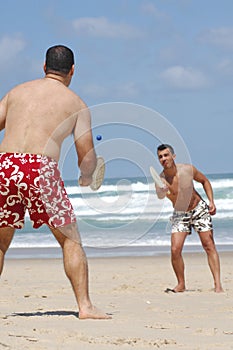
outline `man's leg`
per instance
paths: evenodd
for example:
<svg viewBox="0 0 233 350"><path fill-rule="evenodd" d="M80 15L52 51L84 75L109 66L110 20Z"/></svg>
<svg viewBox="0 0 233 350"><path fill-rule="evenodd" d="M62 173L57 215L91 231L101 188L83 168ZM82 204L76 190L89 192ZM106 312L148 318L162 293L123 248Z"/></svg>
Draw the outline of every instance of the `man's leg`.
<svg viewBox="0 0 233 350"><path fill-rule="evenodd" d="M184 269L185 269L182 255L182 251L185 240L188 234L187 232L173 232L171 236L171 260L173 268L177 278L178 283L176 287L173 290L176 292L184 292L186 288L185 286L185 282Z"/></svg>
<svg viewBox="0 0 233 350"><path fill-rule="evenodd" d="M88 283L88 265L85 253L82 247L81 242L79 235L76 228L72 228L77 231L75 235L75 233L71 233L72 229L66 234L64 234L65 230L63 226L62 233L59 229L55 229L50 227L50 228L61 247L63 251L63 259L65 272L67 276L70 281L78 304L79 310L79 319L85 319L89 318L94 319L107 319L111 317L99 310L94 306L92 304L89 296ZM75 237L73 236L79 237L78 242L68 237Z"/></svg>
<svg viewBox="0 0 233 350"><path fill-rule="evenodd" d="M208 231L204 232L199 232L199 234L201 241L203 247L207 254L208 262L211 271L214 279L215 288L215 292L223 292L223 289L221 285L220 276L220 263L219 256L216 249L213 236L213 231Z"/></svg>
<svg viewBox="0 0 233 350"><path fill-rule="evenodd" d="M1 274L3 269L5 253L6 253L13 238L15 229L10 227L6 227L4 228L0 228L0 276Z"/></svg>

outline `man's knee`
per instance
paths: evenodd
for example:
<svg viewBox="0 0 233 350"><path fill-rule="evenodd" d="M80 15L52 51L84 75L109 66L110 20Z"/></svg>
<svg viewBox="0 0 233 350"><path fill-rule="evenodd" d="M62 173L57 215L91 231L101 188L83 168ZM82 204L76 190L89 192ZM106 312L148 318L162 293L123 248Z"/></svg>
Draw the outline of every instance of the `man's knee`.
<svg viewBox="0 0 233 350"><path fill-rule="evenodd" d="M182 246L176 245L172 245L171 250L172 257L175 258L181 256L182 250Z"/></svg>
<svg viewBox="0 0 233 350"><path fill-rule="evenodd" d="M216 250L215 243L214 241L212 232L211 232L207 231L209 232L199 233L199 234L201 238L202 245L204 249L207 253L210 252L214 252Z"/></svg>
<svg viewBox="0 0 233 350"><path fill-rule="evenodd" d="M59 228L60 232L66 237L72 241L81 245L81 238L78 230L77 223L72 223L72 224L64 226L64 227Z"/></svg>
<svg viewBox="0 0 233 350"><path fill-rule="evenodd" d="M0 228L0 250L5 254L8 249L13 238L15 229L14 229L10 227L6 227L4 228Z"/></svg>

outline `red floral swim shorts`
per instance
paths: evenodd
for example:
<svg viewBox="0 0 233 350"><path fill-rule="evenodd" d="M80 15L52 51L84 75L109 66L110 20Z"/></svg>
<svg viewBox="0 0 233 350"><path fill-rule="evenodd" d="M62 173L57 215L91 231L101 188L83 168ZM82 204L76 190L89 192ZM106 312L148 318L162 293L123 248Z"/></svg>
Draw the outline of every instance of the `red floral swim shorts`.
<svg viewBox="0 0 233 350"><path fill-rule="evenodd" d="M42 224L46 224L51 227L62 227L76 222L74 211L66 192L58 167L57 162L46 156L33 154L7 153L0 153L0 227L13 227L19 229L24 227L24 219L26 210L28 210L34 228L39 228Z"/></svg>

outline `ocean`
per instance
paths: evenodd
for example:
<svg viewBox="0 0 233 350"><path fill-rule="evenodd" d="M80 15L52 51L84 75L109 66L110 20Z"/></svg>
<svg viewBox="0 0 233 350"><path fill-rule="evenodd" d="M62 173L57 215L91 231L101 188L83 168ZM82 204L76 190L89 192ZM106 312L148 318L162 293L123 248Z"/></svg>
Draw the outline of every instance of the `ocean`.
<svg viewBox="0 0 233 350"><path fill-rule="evenodd" d="M170 201L166 199L162 200L157 199L152 178L132 178L122 179L116 178L106 179L101 187L96 193L88 188L83 188L78 186L76 181L65 181L65 185L76 214L83 245L88 257L149 256L170 253L170 218L173 210ZM213 187L217 212L213 218L215 242L219 251L233 251L233 174L207 175ZM28 215L26 214L24 230L17 230L7 254L8 258L52 258L61 257L61 251L52 234L45 225L38 230L33 229ZM193 231L192 235L188 236L185 243L184 252L202 251L199 236ZM200 184L195 183L195 187L202 197L207 199Z"/></svg>

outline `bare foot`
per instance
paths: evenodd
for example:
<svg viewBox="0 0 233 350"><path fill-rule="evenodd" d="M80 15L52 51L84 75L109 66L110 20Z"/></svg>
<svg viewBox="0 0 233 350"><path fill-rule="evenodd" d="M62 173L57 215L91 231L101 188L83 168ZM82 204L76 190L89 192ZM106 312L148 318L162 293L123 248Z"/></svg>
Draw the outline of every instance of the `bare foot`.
<svg viewBox="0 0 233 350"><path fill-rule="evenodd" d="M186 291L186 289L184 285L182 284L183 285L178 284L173 290L175 291L173 292L179 293L177 292L182 292Z"/></svg>
<svg viewBox="0 0 233 350"><path fill-rule="evenodd" d="M181 289L175 288L173 289L175 293L181 293L186 291L186 289Z"/></svg>
<svg viewBox="0 0 233 350"><path fill-rule="evenodd" d="M221 286L219 287L215 287L214 291L217 293L223 293L224 291L222 287Z"/></svg>
<svg viewBox="0 0 233 350"><path fill-rule="evenodd" d="M79 319L110 319L113 318L109 315L103 312L94 306L92 306L90 307L79 311Z"/></svg>
<svg viewBox="0 0 233 350"><path fill-rule="evenodd" d="M175 289L168 288L164 290L164 292L169 293L170 292L174 293L183 292L187 289L183 288L185 289L181 289L177 287L173 288Z"/></svg>

